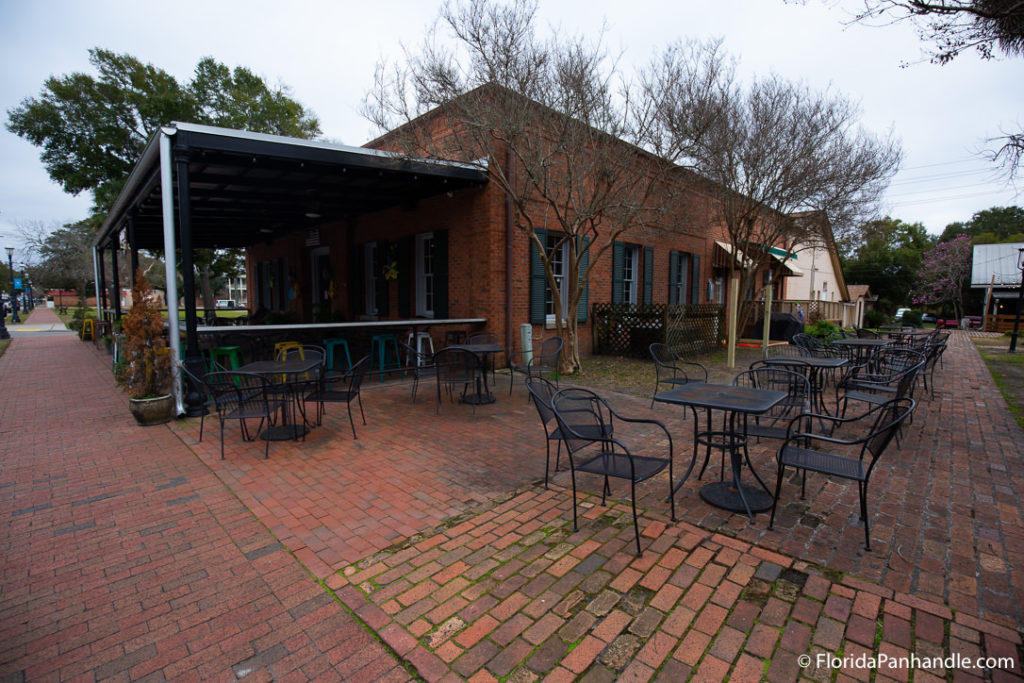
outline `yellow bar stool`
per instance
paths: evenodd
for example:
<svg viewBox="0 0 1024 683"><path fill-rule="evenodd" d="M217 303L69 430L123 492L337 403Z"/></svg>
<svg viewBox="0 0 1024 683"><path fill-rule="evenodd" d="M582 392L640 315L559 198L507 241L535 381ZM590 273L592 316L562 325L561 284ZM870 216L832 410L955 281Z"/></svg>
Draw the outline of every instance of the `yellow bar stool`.
<svg viewBox="0 0 1024 683"><path fill-rule="evenodd" d="M82 325L80 336L82 341L88 339L94 342L96 338L95 323L95 319L84 319Z"/></svg>
<svg viewBox="0 0 1024 683"><path fill-rule="evenodd" d="M300 343L296 341L284 341L275 343L274 348L274 355L275 359L279 357L285 349L297 347L301 347Z"/></svg>

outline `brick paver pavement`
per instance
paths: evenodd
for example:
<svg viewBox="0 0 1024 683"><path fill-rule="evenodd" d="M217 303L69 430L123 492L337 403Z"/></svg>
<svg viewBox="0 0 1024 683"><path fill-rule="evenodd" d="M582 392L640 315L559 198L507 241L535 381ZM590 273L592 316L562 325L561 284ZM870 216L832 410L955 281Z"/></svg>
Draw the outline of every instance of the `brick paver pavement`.
<svg viewBox="0 0 1024 683"><path fill-rule="evenodd" d="M145 430L133 427L99 353L71 338L60 349L79 361L83 397L57 387L84 417L58 430L6 397L0 403L0 426L44 435L17 441L18 447L40 449L29 475L12 475L6 454L0 484L0 514L11 518L4 548L29 548L38 525L43 564L5 561L0 615L31 611L49 626L32 628L25 617L12 629L16 645L0 652L0 676L25 670L47 646L80 637L81 622L108 619L126 603L114 589L162 588L150 600L125 599L143 611L160 605L169 621L182 604L186 666L168 661L171 675L243 674L229 655L214 657L213 634L246 620L233 611L258 602L260 616L289 627L282 640L247 640L249 663L278 655L295 676L385 670L400 677L402 662L425 679L594 680L626 679L769 680L869 678L857 655L1009 658L989 669L972 668L976 662L925 661L913 679L1018 680L1020 673L1020 432L966 339L955 340L941 372L941 395L921 408L902 450L872 479L873 553L862 552L863 531L849 510L855 495L843 483L809 480L807 502L792 483L783 487L785 508L771 533L762 514L752 526L741 516L723 515L699 501L697 481L687 483L677 497L680 523L667 519L664 477L641 487L644 557L634 558L628 504L586 496L580 530L573 533L566 472L548 492L536 483L543 478L543 440L534 411L521 392L478 410L445 404L436 418L430 386L413 407L406 386L367 384L367 423L355 442L338 407L304 442L273 444L268 462L258 444L242 443L233 424L227 428L227 460L220 460L216 420L208 421L203 443L197 443L198 419ZM0 387L48 375L43 358L24 355L31 347L21 340L0 361ZM69 479L106 475L96 490L43 482L52 463ZM165 635L146 630L116 641L122 658ZM691 424L661 405L655 410L679 435L688 435ZM615 395L616 404L648 415L647 400ZM754 452L755 465L772 482L769 448ZM99 671L92 646L78 650L83 671ZM882 666L875 680L908 679L909 670ZM103 526L93 510L110 509L119 533ZM80 435L103 422L96 447ZM48 385L71 375L65 368L41 382ZM217 612L196 630L203 609ZM581 487L595 494L600 488L592 478ZM85 450L105 456L78 462ZM819 661L818 656L843 655L844 661ZM177 594L204 591L196 602ZM811 656L811 667L801 668L799 655ZM52 548L70 535L62 553ZM123 534L139 518L139 531Z"/></svg>
<svg viewBox="0 0 1024 683"><path fill-rule="evenodd" d="M129 414L124 396L113 384L108 358L72 335L14 339L0 362L0 520L0 680L136 679L225 680L254 674L255 679L409 679L405 665L310 575L244 505L166 427L138 428ZM58 322L51 311L36 308L29 320L34 323Z"/></svg>

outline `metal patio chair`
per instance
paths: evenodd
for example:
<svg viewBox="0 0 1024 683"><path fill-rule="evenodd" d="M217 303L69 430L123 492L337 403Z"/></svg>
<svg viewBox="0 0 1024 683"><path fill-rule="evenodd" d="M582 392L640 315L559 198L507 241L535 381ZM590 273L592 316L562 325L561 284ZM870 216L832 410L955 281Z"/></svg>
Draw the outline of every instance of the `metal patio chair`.
<svg viewBox="0 0 1024 683"><path fill-rule="evenodd" d="M211 394L220 424L221 458L224 459L224 426L227 420L240 420L243 439L249 442L255 438L249 434L246 421L252 419L260 419L260 425L257 429L257 434L264 424L271 425L276 411L284 408L284 401L272 391L270 381L260 374L235 371L219 371L206 374L204 381ZM265 458L269 458L269 439L265 439Z"/></svg>
<svg viewBox="0 0 1024 683"><path fill-rule="evenodd" d="M915 408L915 402L907 397L889 401L855 418L846 418L827 415L812 415L807 417L831 423L830 434L819 434L808 431L801 431L799 425L812 425L813 423L797 419L789 436L776 452L778 465L776 487L768 528L772 529L786 467L792 467L803 472L801 487L801 499L805 496L806 473L809 471L857 481L860 504L860 514L865 530L866 550L870 551L870 524L867 512L867 492L871 474L879 459ZM837 427L844 433L854 432L855 438L844 439L833 435Z"/></svg>
<svg viewBox="0 0 1024 683"><path fill-rule="evenodd" d="M576 388L568 388L558 391L552 398L552 404L562 439L566 445L571 467L573 495L573 529L578 532L576 496L576 472L583 472L603 476L602 506L610 492L609 478L629 479L630 483L630 496L638 557L642 554L636 508L636 484L647 480L667 469L671 519L675 521L673 486L673 452L672 437L665 425L656 420L625 417L612 409L607 402L592 391ZM650 425L658 438L628 438L617 431L617 423Z"/></svg>
<svg viewBox="0 0 1024 683"><path fill-rule="evenodd" d="M527 378L535 377L548 378L558 386L558 364L564 341L562 337L553 337L544 341L533 351L528 361L524 351L509 353L510 380L509 385L509 396L512 393L515 373L523 374Z"/></svg>
<svg viewBox="0 0 1024 683"><path fill-rule="evenodd" d="M319 380L315 388L304 396L303 402L315 403L317 407L317 425L322 424L325 403L341 403L346 404L349 419L354 439L357 439L352 412L352 402L358 402L362 421L365 427L366 421L361 396L361 386L369 369L370 363L370 356L366 355L355 363L349 371L343 375L321 373Z"/></svg>
<svg viewBox="0 0 1024 683"><path fill-rule="evenodd" d="M708 374L706 367L698 362L684 360L671 346L661 343L654 343L649 346L649 351L654 361L656 373L656 384L654 395L656 395L661 384L668 385L669 389L675 386L686 384L692 382L707 382ZM651 408L654 404L654 396L652 395Z"/></svg>

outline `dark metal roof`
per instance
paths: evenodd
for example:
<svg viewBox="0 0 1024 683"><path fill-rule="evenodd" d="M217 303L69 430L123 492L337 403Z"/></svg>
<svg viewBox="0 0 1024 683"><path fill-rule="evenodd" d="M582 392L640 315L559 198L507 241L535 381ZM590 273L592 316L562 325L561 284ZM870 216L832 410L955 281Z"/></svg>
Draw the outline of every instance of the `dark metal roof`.
<svg viewBox="0 0 1024 683"><path fill-rule="evenodd" d="M285 233L305 229L328 221L342 220L398 206L413 207L420 199L485 185L488 175L477 166L454 162L418 160L378 150L190 124L177 124L164 130L172 135L175 156L185 154L188 161L193 247L246 247ZM123 228L129 215L135 215L135 242L140 249L163 250L163 223L160 174L159 131L155 132L96 239L96 245L108 246L113 236ZM179 211L177 179L174 180L175 214Z"/></svg>

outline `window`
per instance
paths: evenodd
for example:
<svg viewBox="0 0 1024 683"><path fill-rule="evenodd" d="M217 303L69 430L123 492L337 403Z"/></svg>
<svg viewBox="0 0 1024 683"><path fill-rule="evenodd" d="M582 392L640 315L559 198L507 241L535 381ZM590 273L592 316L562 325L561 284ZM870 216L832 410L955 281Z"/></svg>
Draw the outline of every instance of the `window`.
<svg viewBox="0 0 1024 683"><path fill-rule="evenodd" d="M632 245L627 245L624 250L623 274L622 278L623 300L624 303L633 304L637 304L637 282L639 267L639 247Z"/></svg>
<svg viewBox="0 0 1024 683"><path fill-rule="evenodd" d="M672 250L670 254L669 269L669 290L668 303L673 304L688 303L688 286L690 279L690 254Z"/></svg>
<svg viewBox="0 0 1024 683"><path fill-rule="evenodd" d="M551 264L552 271L559 294L562 306L561 314L564 320L569 293L567 285L568 256L568 242L564 243L560 246L556 246L559 240L559 235L548 234L546 241L546 248ZM548 286L545 291L545 315L548 322L553 322L556 314L554 292Z"/></svg>
<svg viewBox="0 0 1024 683"><path fill-rule="evenodd" d="M539 251L535 243L531 241L530 250L530 324L551 324L555 322L554 294L550 287ZM549 257L555 282L563 308L560 312L564 320L568 315L570 252L570 245L568 241L555 248L564 235L537 228L536 233ZM589 282L582 282L582 288L577 305L577 321L586 322L589 303ZM574 243L582 245L579 260L579 271L581 279L587 269L589 261L589 238L585 237Z"/></svg>
<svg viewBox="0 0 1024 683"><path fill-rule="evenodd" d="M434 317L435 311L435 245L433 233L422 233L415 236L416 305L416 315L422 317Z"/></svg>
<svg viewBox="0 0 1024 683"><path fill-rule="evenodd" d="M363 246L364 281L365 311L366 315L378 315L376 298L377 284L377 242L371 242Z"/></svg>

